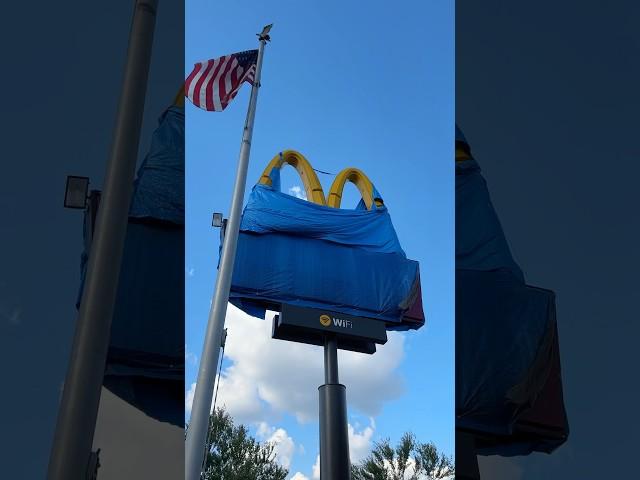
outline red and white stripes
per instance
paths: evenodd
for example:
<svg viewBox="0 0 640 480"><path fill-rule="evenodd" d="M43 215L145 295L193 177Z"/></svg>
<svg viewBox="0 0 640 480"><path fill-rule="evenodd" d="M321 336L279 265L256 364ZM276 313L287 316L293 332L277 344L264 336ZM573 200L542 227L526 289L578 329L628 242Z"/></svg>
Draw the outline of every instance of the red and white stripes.
<svg viewBox="0 0 640 480"><path fill-rule="evenodd" d="M222 111L236 95L243 82L253 83L256 66L254 55L245 55L252 52L243 52L239 54L233 54L214 59L196 63L193 70L185 82L185 96L196 106L208 111Z"/></svg>

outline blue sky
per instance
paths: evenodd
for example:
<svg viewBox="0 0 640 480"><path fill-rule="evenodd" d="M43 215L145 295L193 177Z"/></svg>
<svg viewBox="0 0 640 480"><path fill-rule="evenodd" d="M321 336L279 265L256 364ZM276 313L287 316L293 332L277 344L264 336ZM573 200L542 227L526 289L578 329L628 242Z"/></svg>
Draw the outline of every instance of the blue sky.
<svg viewBox="0 0 640 480"><path fill-rule="evenodd" d="M421 441L433 441L449 455L454 451L454 181L453 169L454 99L454 2L443 0L406 3L372 2L356 4L334 1L312 2L245 2L233 4L195 0L187 3L185 77L196 61L257 47L256 34L264 24L273 23L272 42L266 48L248 176L247 194L272 156L287 148L299 150L317 169L335 173L350 165L364 170L382 194L405 252L420 263L424 306L428 324L421 331L395 335L374 356L342 355L353 438L352 450L363 456L374 441L387 437L396 442L404 431L412 430ZM283 441L280 453L296 478L312 478L318 451L317 418L309 417L321 380L321 351L266 338L269 330L231 309L228 349L219 399L261 438ZM210 226L212 211L228 212L242 130L250 90L247 84L223 113L201 111L188 103L186 148L187 286L186 297L187 389L195 380L216 272L219 232ZM282 188L285 192L302 185L291 167L283 169ZM357 190L348 184L343 208L356 207ZM298 354L309 361L301 367L278 363L278 358L295 363ZM296 398L296 388L309 388L308 398ZM334 177L319 175L326 192Z"/></svg>

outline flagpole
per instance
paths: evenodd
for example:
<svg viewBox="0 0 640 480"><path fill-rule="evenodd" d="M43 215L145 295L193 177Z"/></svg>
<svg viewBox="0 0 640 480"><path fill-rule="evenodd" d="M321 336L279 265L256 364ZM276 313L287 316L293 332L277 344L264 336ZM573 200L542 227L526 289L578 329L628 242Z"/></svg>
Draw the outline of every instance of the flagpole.
<svg viewBox="0 0 640 480"><path fill-rule="evenodd" d="M219 269L209 316L199 368L189 424L186 436L185 455L185 480L200 480L202 466L205 453L206 438L217 366L221 344L235 258L249 159L257 100L260 83L264 47L269 39L267 27L258 35L260 43L256 65L256 70L243 132L230 213L223 243Z"/></svg>
<svg viewBox="0 0 640 480"><path fill-rule="evenodd" d="M90 253L85 284L77 319L75 333L49 461L47 479L52 480L86 479L98 412L121 262L138 150L156 19L157 0L136 0L129 38L129 43L110 157L105 176L103 192Z"/></svg>

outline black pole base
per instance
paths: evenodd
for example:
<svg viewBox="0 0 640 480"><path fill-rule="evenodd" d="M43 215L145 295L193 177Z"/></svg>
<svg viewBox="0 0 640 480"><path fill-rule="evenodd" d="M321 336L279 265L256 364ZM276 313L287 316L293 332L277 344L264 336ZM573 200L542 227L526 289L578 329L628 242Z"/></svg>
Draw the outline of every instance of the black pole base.
<svg viewBox="0 0 640 480"><path fill-rule="evenodd" d="M350 480L350 464L348 438L347 421L346 387L341 384L324 384L319 387L320 448L320 480Z"/></svg>
<svg viewBox="0 0 640 480"><path fill-rule="evenodd" d="M456 474L455 476L457 480L480 480L480 475L475 444L475 439L472 434L460 430L456 430L455 446L456 452L455 460Z"/></svg>

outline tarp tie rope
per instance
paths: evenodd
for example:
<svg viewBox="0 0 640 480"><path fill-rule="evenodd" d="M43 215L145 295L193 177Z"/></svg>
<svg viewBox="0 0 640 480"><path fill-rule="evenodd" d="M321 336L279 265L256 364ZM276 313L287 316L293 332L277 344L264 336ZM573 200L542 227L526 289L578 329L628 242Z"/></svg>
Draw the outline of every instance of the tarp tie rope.
<svg viewBox="0 0 640 480"><path fill-rule="evenodd" d="M317 169L313 168L313 170L319 173L327 175L335 176L337 174L333 173L327 172Z"/></svg>

